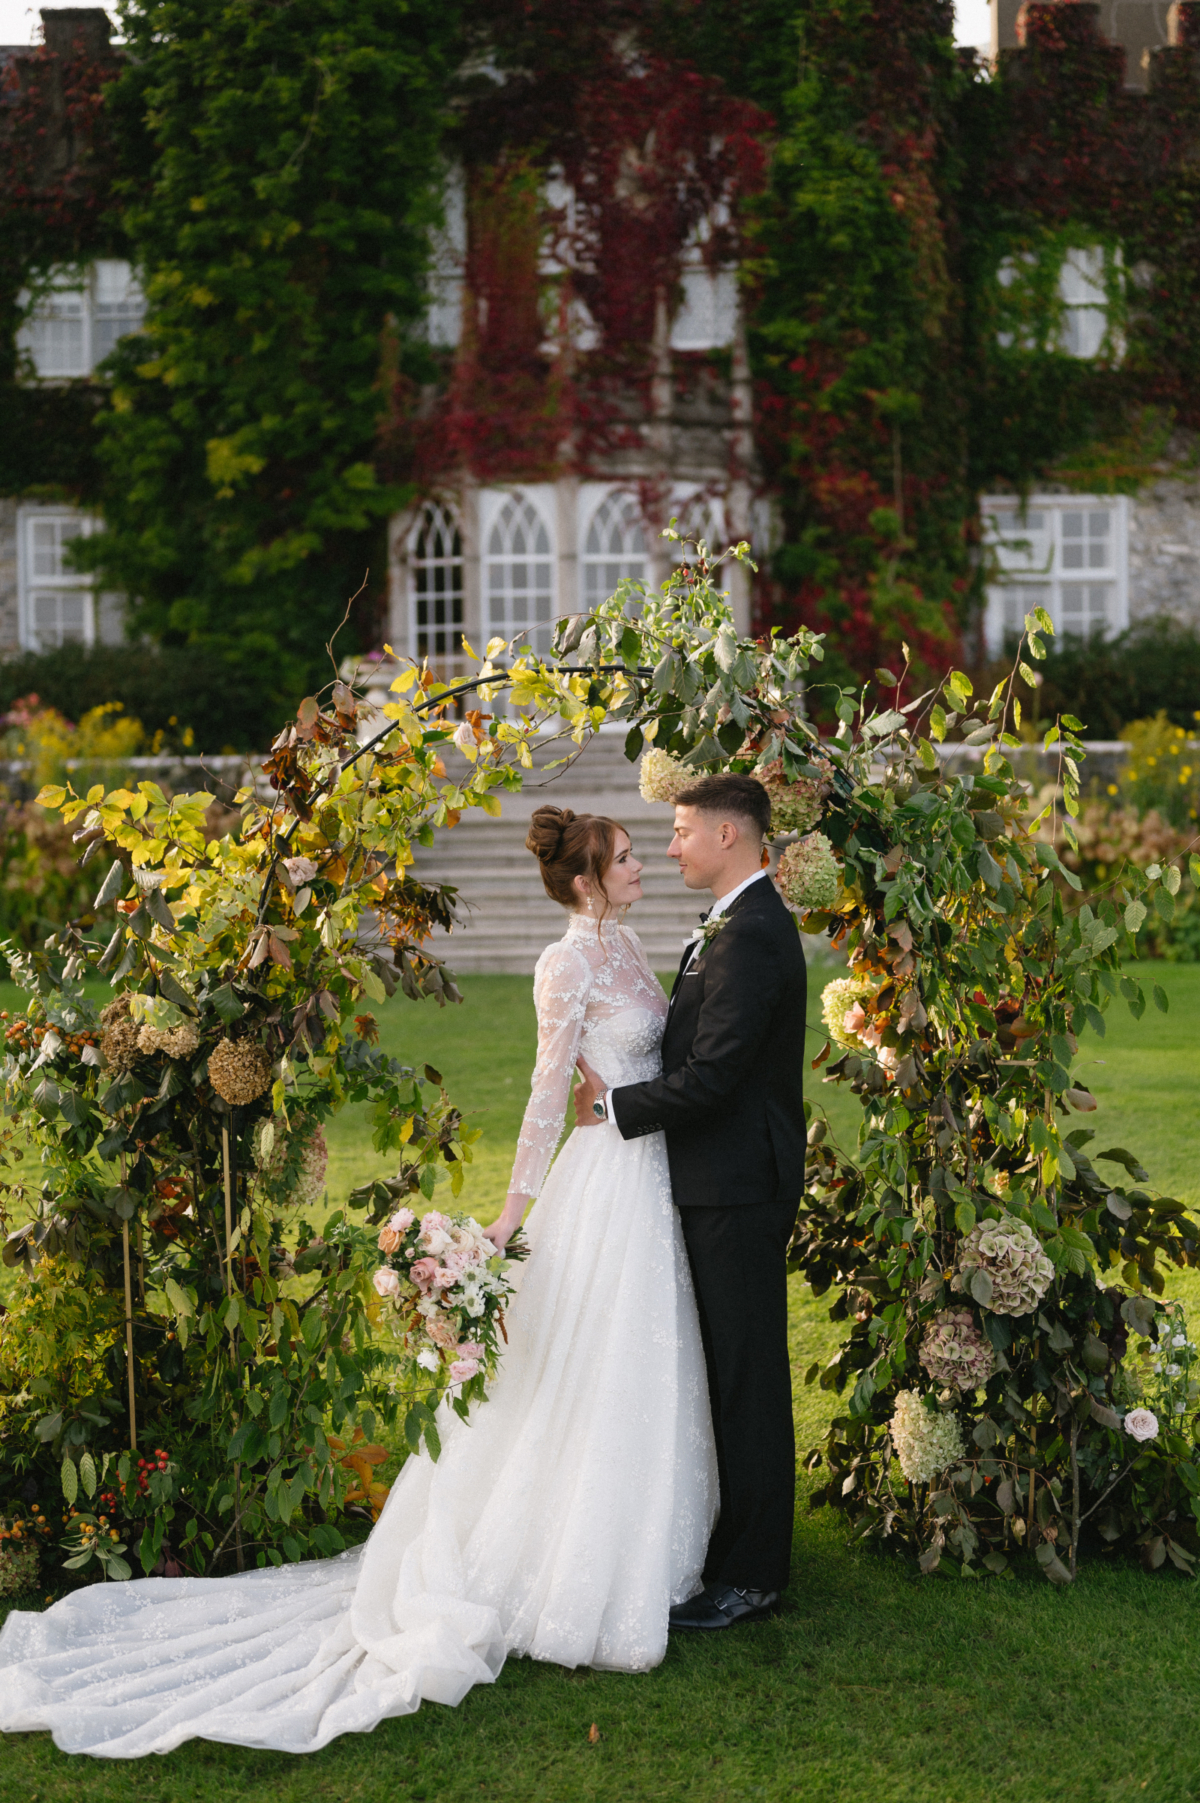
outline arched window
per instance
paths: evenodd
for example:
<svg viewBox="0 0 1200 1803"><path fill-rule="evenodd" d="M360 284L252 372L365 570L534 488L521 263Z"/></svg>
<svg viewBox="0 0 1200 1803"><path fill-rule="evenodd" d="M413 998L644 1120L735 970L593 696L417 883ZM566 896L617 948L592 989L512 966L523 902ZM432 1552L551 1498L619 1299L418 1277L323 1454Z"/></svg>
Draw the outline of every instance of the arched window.
<svg viewBox="0 0 1200 1803"><path fill-rule="evenodd" d="M585 536L583 558L583 604L585 611L590 612L613 593L623 578L645 580L647 572L647 546L639 508L633 495L623 490L612 490L600 503L593 514Z"/></svg>
<svg viewBox="0 0 1200 1803"><path fill-rule="evenodd" d="M533 650L545 654L550 653L554 602L553 554L550 533L540 513L528 496L519 491L506 495L488 531L486 541L485 601L488 636L527 643Z"/></svg>
<svg viewBox="0 0 1200 1803"><path fill-rule="evenodd" d="M439 502L427 502L410 538L410 651L416 659L426 659L444 680L461 673L464 611L463 549L459 525L450 510Z"/></svg>

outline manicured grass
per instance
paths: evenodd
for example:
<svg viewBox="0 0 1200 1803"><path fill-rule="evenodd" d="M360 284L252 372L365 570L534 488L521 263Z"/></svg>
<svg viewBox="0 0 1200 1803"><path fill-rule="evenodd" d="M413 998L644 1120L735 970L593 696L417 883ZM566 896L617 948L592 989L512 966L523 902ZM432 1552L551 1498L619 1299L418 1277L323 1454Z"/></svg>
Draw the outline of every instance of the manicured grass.
<svg viewBox="0 0 1200 1803"><path fill-rule="evenodd" d="M636 1678L509 1662L496 1686L475 1690L457 1711L432 1707L303 1760L196 1743L165 1759L112 1765L62 1757L44 1736L13 1737L0 1747L0 1801L16 1803L344 1803L462 1803L484 1797L532 1803L626 1803L626 1799L799 1799L813 1803L1200 1803L1200 1593L1188 1579L1089 1558L1074 1588L1060 1593L1034 1575L976 1585L945 1577L920 1579L906 1560L847 1546L844 1523L832 1511L806 1512L802 1473L792 1583L780 1620L713 1639L675 1639L659 1670ZM1169 991L1172 1012L1134 1022L1118 1003L1103 1041L1084 1041L1080 1068L1100 1098L1093 1149L1122 1143L1140 1156L1158 1185L1200 1204L1200 1176L1192 1152L1195 1095L1200 1093L1200 968L1154 966L1142 973ZM458 1100L478 1108L488 1138L468 1177L466 1204L487 1219L502 1198L535 1047L527 978L466 978L464 1008L441 1012L400 1002L378 1011L385 1042L396 1054L435 1062ZM364 1123L349 1110L331 1126L331 1189L381 1168ZM828 1356L836 1337L825 1308L792 1279L792 1338L796 1367ZM827 1108L842 1144L854 1146L854 1099L811 1080L814 1100ZM799 1444L812 1444L833 1404L820 1391L797 1388ZM1190 1273L1179 1288L1200 1311L1200 1290Z"/></svg>

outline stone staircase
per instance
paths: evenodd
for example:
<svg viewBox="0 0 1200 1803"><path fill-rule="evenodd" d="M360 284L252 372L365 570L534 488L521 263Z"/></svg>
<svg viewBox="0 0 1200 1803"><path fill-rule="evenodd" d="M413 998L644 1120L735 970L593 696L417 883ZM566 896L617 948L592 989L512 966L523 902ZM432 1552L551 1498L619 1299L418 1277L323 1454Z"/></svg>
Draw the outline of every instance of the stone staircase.
<svg viewBox="0 0 1200 1803"><path fill-rule="evenodd" d="M602 729L567 769L546 769L546 765L574 751L569 742L542 747L535 756L536 769L519 794L502 796L503 815L497 819L471 809L451 832L440 832L434 847L417 850L416 871L423 879L449 883L458 888L465 925L449 936L436 934L432 947L457 972L531 973L542 950L563 933L564 912L544 894L537 862L523 845L533 809L546 802L576 811L606 814L626 826L643 866L643 898L629 915L657 971L674 972L686 940L711 898L687 891L667 853L674 811L668 804L646 805L638 793L637 767L623 757L625 728Z"/></svg>

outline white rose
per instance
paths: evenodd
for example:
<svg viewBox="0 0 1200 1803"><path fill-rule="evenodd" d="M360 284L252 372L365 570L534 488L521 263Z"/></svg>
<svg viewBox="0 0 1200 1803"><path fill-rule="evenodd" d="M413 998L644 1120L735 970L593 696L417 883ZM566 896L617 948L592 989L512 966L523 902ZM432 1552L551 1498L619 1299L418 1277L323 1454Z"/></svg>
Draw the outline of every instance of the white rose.
<svg viewBox="0 0 1200 1803"><path fill-rule="evenodd" d="M373 1286L379 1295L384 1298L398 1296L400 1289L400 1282L396 1272L390 1268L384 1267L375 1271L372 1278Z"/></svg>
<svg viewBox="0 0 1200 1803"><path fill-rule="evenodd" d="M423 1369L430 1372L436 1372L439 1368L441 1362L437 1353L430 1348L426 1348L417 1355L416 1363Z"/></svg>
<svg viewBox="0 0 1200 1803"><path fill-rule="evenodd" d="M1124 1421L1125 1431L1139 1443L1147 1442L1157 1436L1159 1429L1159 1423L1153 1412L1145 1408L1138 1408L1127 1412Z"/></svg>

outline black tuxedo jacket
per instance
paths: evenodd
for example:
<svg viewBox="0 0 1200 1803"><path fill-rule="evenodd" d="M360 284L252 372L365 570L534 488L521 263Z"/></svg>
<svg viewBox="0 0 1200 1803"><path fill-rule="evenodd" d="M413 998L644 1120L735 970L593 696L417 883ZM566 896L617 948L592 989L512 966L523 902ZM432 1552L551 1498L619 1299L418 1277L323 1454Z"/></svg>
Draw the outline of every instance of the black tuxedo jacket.
<svg viewBox="0 0 1200 1803"><path fill-rule="evenodd" d="M680 973L673 989L662 1047L662 1077L615 1089L610 1100L615 1122L626 1140L665 1130L674 1201L679 1206L732 1206L798 1199L803 1194L806 1133L803 1098L806 997L806 969L797 925L768 876L753 882L731 905L726 922Z"/></svg>

